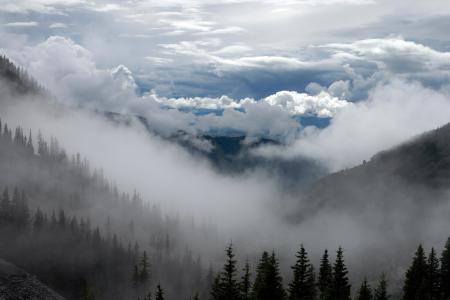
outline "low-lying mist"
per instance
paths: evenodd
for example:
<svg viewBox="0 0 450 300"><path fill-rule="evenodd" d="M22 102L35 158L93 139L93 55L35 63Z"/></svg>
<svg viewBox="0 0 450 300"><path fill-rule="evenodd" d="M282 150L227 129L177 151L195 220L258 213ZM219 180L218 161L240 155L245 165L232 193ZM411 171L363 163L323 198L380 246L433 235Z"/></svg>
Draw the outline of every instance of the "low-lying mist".
<svg viewBox="0 0 450 300"><path fill-rule="evenodd" d="M26 129L41 130L44 136L55 136L69 153L80 153L85 156L97 167L103 168L106 176L117 182L119 187L126 191L138 190L145 200L159 204L166 213L195 217L197 223L206 222L215 224L218 229L220 243L207 250L201 248L205 245L191 245L194 249L211 255L205 259L214 262L221 258L224 246L232 240L240 258L249 257L253 260L263 250L275 250L281 259L282 268L286 271L294 261L294 254L300 243L304 244L311 254L313 262L317 263L322 251L326 248L332 251L340 245L344 247L353 280L359 280L365 275L377 277L381 271L392 271L391 276L403 276L404 267L418 243L423 242L426 247L436 246L440 250L441 244L448 234L450 205L446 200L447 194L441 194L442 200L435 205L425 206L403 198L387 206L374 202L352 208L352 203L346 203L347 209L328 207L313 212L300 222L290 222L284 217L306 205L303 196L286 192L268 173L256 170L236 175L223 175L214 170L207 160L193 156L180 146L152 134L137 120L126 124L109 120L101 114L77 108L71 108L39 99L3 99L1 117L13 126L19 125ZM362 155L379 148L363 144L368 139L343 141L346 147L339 147L339 133L343 130L339 125L348 114L343 113L322 133L318 133L315 140L299 140L293 147L302 148L298 153L329 162L332 157L331 170L367 157ZM423 110L419 120L407 130L378 126L375 131L378 138L382 139L383 133L388 134L389 140L385 145L401 142L410 136L444 121L443 114L436 118L432 115L436 109ZM379 116L380 109L374 109L373 118L366 118L365 129L380 123ZM355 126L346 128L349 136L360 137L362 131ZM413 111L419 107L417 102L411 101L413 108L407 106L404 111ZM383 196L385 191L379 189L379 195L371 195L370 199ZM366 116L370 116L371 104L365 106ZM352 183L348 183L348 189L359 189ZM353 141L354 152L346 153ZM396 192L401 195L403 189L408 190L408 185ZM423 118L428 118L433 121L427 122ZM336 203L344 200L336 198ZM367 132L368 138L374 136Z"/></svg>

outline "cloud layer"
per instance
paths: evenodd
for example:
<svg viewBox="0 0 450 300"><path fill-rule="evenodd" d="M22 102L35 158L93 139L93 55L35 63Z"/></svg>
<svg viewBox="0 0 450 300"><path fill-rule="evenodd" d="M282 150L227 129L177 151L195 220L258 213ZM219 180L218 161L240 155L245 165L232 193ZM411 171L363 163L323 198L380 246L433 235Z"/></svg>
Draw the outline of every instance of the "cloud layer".
<svg viewBox="0 0 450 300"><path fill-rule="evenodd" d="M101 69L97 67L92 55L88 50L71 40L58 36L52 36L42 43L11 53L14 58L62 101L75 106L82 106L101 111L140 115L147 118L152 125L166 133L179 131L198 132L242 132L251 136L263 136L281 139L290 139L296 136L301 126L291 117L296 116L332 117L335 113L350 104L346 101L330 95L327 91L322 91L315 95L290 91L281 91L260 100L249 98L237 100L224 96L217 98L202 97L188 98L166 98L153 93L141 95L136 94L138 87L132 73L127 67L122 65L109 69ZM199 110L205 110L210 113L199 114Z"/></svg>
<svg viewBox="0 0 450 300"><path fill-rule="evenodd" d="M350 106L336 114L327 128L321 130L310 128L304 131L301 137L291 146L282 148L270 147L259 149L258 153L262 155L280 155L284 157L291 157L299 155L304 155L325 162L334 171L360 164L365 160L370 160L373 155L380 151L388 149L426 131L434 129L449 122L450 96L447 90L438 91L428 88L417 82L407 82L401 79L397 79L385 84L381 84L372 90L368 100Z"/></svg>
<svg viewBox="0 0 450 300"><path fill-rule="evenodd" d="M220 98L223 94L235 99L253 98L261 99L281 91L305 92L307 86L312 82L327 88L335 82L343 81L348 83L347 97L332 95L346 100L361 100L367 98L367 92L383 79L386 72L412 77L424 83L438 85L448 81L448 75L443 73L436 77L429 69L434 66L440 70L450 39L446 33L450 17L443 13L450 8L448 1L438 0L425 4L421 1L416 1L358 0L330 0L236 1L224 0L211 2L197 0L165 2L101 0L97 1L75 0L42 0L24 1L0 0L1 33L13 36L12 40L24 40L25 45L35 45L43 42L53 35L61 35L88 49L101 69L110 69L120 64L127 66L132 71L140 91L150 91L167 98L186 98L201 97ZM421 66L410 62L424 57L432 58Z"/></svg>

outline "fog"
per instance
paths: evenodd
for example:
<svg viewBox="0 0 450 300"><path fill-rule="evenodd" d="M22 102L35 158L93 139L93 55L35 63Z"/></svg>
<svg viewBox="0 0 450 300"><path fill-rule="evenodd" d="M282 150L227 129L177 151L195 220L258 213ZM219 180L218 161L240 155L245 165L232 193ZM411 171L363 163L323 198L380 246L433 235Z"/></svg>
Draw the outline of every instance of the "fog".
<svg viewBox="0 0 450 300"><path fill-rule="evenodd" d="M232 240L240 258L249 257L254 260L263 249L274 249L280 257L283 271L288 274L290 264L294 262L294 254L300 243L304 243L311 254L314 263L318 263L319 257L325 247L331 251L342 245L345 249L346 259L350 266L350 278L358 282L366 274L372 281L383 271L389 271L395 289L417 244L423 242L426 247L436 246L439 250L448 233L450 205L445 201L436 201L436 205L427 207L403 195L410 187L395 184L392 194L400 196L388 205L372 199L383 198L388 185L380 186L379 195L373 194L365 201L352 204L336 197L336 203L344 202L343 208L332 204L311 213L301 221L289 222L286 216L309 206L309 198L283 190L276 179L261 171L251 171L236 175L226 175L216 172L206 159L192 155L176 144L149 133L142 123L135 120L130 123L112 121L98 113L79 108L74 108L40 99L3 101L1 117L12 125L19 125L26 129L41 130L44 135L56 137L70 154L80 153L91 161L94 167L102 167L107 177L117 182L120 188L126 191L138 190L147 202L158 203L167 214L194 217L198 223L205 222L216 225L219 233L217 242L207 252L205 260L220 264L222 249ZM308 132L289 148L282 149L289 155L304 154L328 163L331 170L358 163L378 151L399 143L416 134L445 123L449 103L444 96L417 85L398 81L374 90L368 103L356 105L336 116L329 127L319 132ZM279 150L265 149L256 152L265 155L280 155ZM349 189L358 190L356 183L348 183ZM378 257L368 263L366 259L376 253ZM196 251L207 245L191 245ZM385 113L390 113L389 118L380 118ZM402 250L408 254L399 256ZM420 99L427 99L427 105Z"/></svg>
<svg viewBox="0 0 450 300"><path fill-rule="evenodd" d="M204 260L220 267L222 249L232 240L240 258L250 257L254 261L261 251L274 249L281 258L281 264L287 279L294 255L300 243L304 243L316 264L324 248L334 251L340 244L345 248L352 279L358 282L365 274L372 280L383 271L388 271L394 283L403 276L404 268L415 247L422 241L426 247L441 247L449 225L446 215L450 208L442 194L433 206L425 206L409 194L411 189L430 198L430 190L399 184L391 186L385 183L391 180L386 178L366 197L364 188L356 182L346 182L344 188L353 191L359 201L353 203L338 193L331 203L321 203L305 191L287 190L281 183L287 178L279 177L258 168L234 175L219 173L203 156L193 156L185 148L163 137L182 129L187 133L186 138L201 147L211 147L196 137L197 130L206 132L214 128L227 128L232 125L252 136L258 136L268 128L274 136L285 134L290 142L285 146L260 147L253 152L260 157L281 157L287 160L299 157L307 157L327 166L330 172L352 167L370 159L377 152L388 149L425 131L433 129L449 121L450 104L447 89L433 90L415 82L392 78L372 89L366 101L349 104L336 110L329 126L323 129L311 127L303 128L281 107L255 102L244 112L227 107L222 116L212 115L198 116L173 109L161 109L154 95L138 97L134 90L136 86L131 74L124 66L109 70L97 69L86 50L65 39L53 38L28 52L31 70L57 92L55 99L19 99L15 96L2 95L1 118L13 126L21 125L24 129L40 130L45 137L55 136L70 154L81 153L97 168L103 168L106 176L118 183L119 188L128 192L139 191L147 202L160 204L164 212L173 216L194 217L197 223L214 224L218 231L218 237L204 246L193 240L190 246L194 251L200 251ZM145 116L149 126L160 134L152 134L134 115ZM110 111L123 114L114 121L101 113ZM386 198L386 192L390 195L391 202L387 204L377 200ZM378 254L370 263L366 262L367 256ZM55 57L62 60L53 65L50 61ZM195 131L189 126L195 122ZM331 191L323 190L325 196Z"/></svg>

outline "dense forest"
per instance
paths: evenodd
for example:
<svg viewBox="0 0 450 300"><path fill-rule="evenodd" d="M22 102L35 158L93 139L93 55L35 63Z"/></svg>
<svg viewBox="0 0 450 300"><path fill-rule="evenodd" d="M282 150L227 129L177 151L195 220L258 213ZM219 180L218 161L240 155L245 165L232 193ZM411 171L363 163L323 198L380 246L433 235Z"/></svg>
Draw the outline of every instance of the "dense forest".
<svg viewBox="0 0 450 300"><path fill-rule="evenodd" d="M164 215L159 207L145 202L136 191L131 195L120 193L115 185L104 178L101 170L90 170L89 162L78 154L70 158L59 146L57 140L52 137L48 143L39 133L34 140L30 132L27 136L20 127L12 130L3 122L0 140L0 180L3 190L1 201L1 256L35 275L69 299L78 299L87 289L101 299L126 299L143 294L160 283L168 289L167 296L173 298L177 295L184 295L188 298L193 293L208 294L207 281L199 279L206 277L207 266L203 266L200 257L195 257L184 237L188 235L192 239L207 239L209 234L206 225L197 225L189 218L171 217Z"/></svg>

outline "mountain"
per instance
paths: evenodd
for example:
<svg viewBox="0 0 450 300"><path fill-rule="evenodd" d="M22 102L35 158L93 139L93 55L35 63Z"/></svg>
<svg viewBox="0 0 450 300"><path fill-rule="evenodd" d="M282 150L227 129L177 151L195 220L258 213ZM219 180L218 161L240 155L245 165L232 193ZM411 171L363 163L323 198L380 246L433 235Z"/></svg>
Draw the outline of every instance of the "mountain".
<svg viewBox="0 0 450 300"><path fill-rule="evenodd" d="M195 157L208 160L213 168L219 173L227 175L235 175L244 174L248 172L256 171L265 173L276 179L283 188L295 192L302 189L316 180L328 174L328 170L324 165L317 161L301 156L286 159L281 157L265 157L256 154L254 150L261 146L270 145L283 145L280 141L264 138L249 138L244 135L227 135L203 134L199 135L191 134L181 130L168 135L164 135L154 129L150 124L149 120L141 116L132 116L109 112L103 114L110 122L125 124L130 124L134 118L144 125L150 134L158 136L164 140L178 144Z"/></svg>
<svg viewBox="0 0 450 300"><path fill-rule="evenodd" d="M0 299L5 300L64 300L64 298L40 282L33 276L12 264L0 259Z"/></svg>
<svg viewBox="0 0 450 300"><path fill-rule="evenodd" d="M301 212L297 212L295 218L299 220L316 211L324 209L353 210L363 210L369 202L372 205L381 205L387 208L393 208L406 202L414 204L421 207L427 205L431 206L444 200L445 193L450 189L450 123L444 126L418 136L398 146L374 155L370 160L358 166L328 175L314 183L302 196L304 205Z"/></svg>

